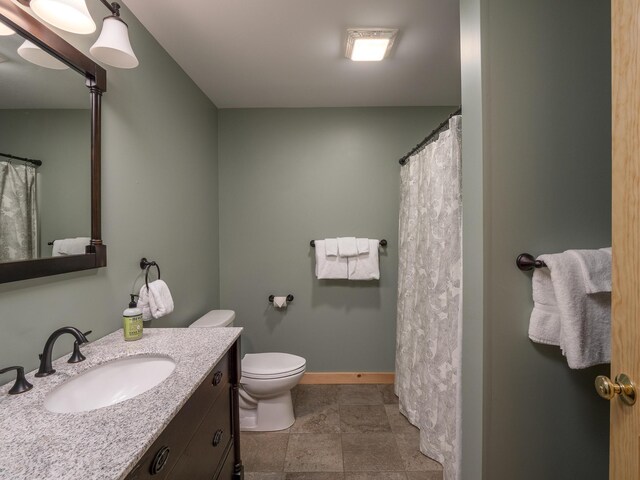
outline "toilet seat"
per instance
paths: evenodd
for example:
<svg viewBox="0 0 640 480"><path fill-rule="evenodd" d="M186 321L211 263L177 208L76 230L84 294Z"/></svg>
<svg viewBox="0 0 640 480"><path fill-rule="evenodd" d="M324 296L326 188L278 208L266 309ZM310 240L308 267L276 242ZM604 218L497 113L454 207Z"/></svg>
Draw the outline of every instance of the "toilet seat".
<svg viewBox="0 0 640 480"><path fill-rule="evenodd" d="M276 353L272 352L270 353L246 354L242 360L242 377L260 380L284 378L298 374L305 371L306 367L306 360L302 357L284 353Z"/></svg>

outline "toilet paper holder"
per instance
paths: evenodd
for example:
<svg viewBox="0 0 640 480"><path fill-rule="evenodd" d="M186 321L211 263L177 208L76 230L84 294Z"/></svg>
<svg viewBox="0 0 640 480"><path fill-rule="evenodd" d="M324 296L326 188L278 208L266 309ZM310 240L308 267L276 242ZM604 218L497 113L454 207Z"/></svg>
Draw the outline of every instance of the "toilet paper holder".
<svg viewBox="0 0 640 480"><path fill-rule="evenodd" d="M291 302L294 300L294 296L292 294L288 294L286 298L287 300L287 302ZM269 303L273 303L273 301L275 297L274 295L270 295L268 298Z"/></svg>

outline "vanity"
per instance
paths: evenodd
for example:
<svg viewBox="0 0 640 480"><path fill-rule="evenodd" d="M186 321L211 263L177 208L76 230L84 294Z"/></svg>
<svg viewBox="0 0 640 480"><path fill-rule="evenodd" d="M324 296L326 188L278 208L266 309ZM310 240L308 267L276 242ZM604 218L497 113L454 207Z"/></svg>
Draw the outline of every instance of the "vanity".
<svg viewBox="0 0 640 480"><path fill-rule="evenodd" d="M33 371L26 376L34 389L18 395L7 395L10 384L0 387L0 480L39 479L127 480L152 479L226 480L243 478L239 439L238 390L240 375L239 341L242 329L230 327L209 329L145 329L143 339L125 343L121 329L81 348L86 360L73 364L67 363L67 354L53 363L56 372L48 377L36 378ZM82 385L100 369L121 363L129 360L162 359L175 364L174 370L155 386L124 401L106 400L109 405L97 409L92 402L110 392L100 392L100 384L108 385L111 381L102 375L100 383ZM136 369L124 365L124 370L117 370L126 384L136 384ZM62 394L72 382L81 385L80 395L71 391L67 402L51 401ZM71 413L60 413L60 408Z"/></svg>

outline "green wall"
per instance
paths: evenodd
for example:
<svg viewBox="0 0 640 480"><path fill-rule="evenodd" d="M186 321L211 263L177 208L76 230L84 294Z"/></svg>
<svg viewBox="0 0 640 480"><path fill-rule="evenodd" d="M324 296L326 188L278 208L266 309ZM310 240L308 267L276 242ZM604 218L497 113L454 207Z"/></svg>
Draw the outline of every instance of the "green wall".
<svg viewBox="0 0 640 480"><path fill-rule="evenodd" d="M158 261L175 300L176 310L172 315L153 322L154 326L185 326L197 316L218 305L217 139L217 112L215 107L130 13L125 8L123 15L129 25L132 42L142 64L132 71L108 68L108 91L103 98L103 193L103 238L108 248L108 264L106 268L0 285L0 317L2 324L0 339L0 365L22 364L28 369L35 368L45 340L54 329L66 325L93 330L92 339L98 338L121 327L121 313L127 304L129 291L140 272L138 263L142 255ZM105 12L99 2L90 2L94 19L102 18ZM82 41L81 49L86 52L93 39L67 36L75 43ZM71 350L71 340L63 338L57 354ZM10 380L10 376L0 376L0 384Z"/></svg>
<svg viewBox="0 0 640 480"><path fill-rule="evenodd" d="M394 371L397 280L397 240L399 197L399 158L457 107L429 108L230 109L220 110L219 140L220 178L220 305L237 311L237 323L245 328L242 346L249 352L282 351L305 356L308 371ZM308 245L311 239L350 235L388 239L389 245L380 257L381 277L380 282L318 281L314 275L314 250ZM269 294L293 294L296 298L285 312L275 311L266 300Z"/></svg>
<svg viewBox="0 0 640 480"><path fill-rule="evenodd" d="M479 418L476 406L467 402L463 414L463 435L478 439L478 425L483 432L484 478L492 480L585 479L608 479L608 429L609 405L594 393L593 378L609 370L608 366L577 371L569 369L558 348L533 344L526 335L531 307L531 275L517 270L513 262L518 253L558 252L571 248L596 248L610 244L611 218L610 95L610 4L599 0L538 1L530 0L464 0L462 11L463 67L463 108L473 114L463 124L463 162L483 176L465 179L465 217L481 194L483 230L474 240L465 229L465 328L477 329L477 321L483 322L483 351L477 349L477 341L466 338L462 378L469 402L472 386L480 384L483 391L484 417ZM468 277L484 278L483 298L476 303L468 294ZM471 462L477 467L477 442L469 458L463 456L465 480L480 478L480 470L471 471ZM482 262L467 256L467 245L484 254ZM465 51L465 41L473 38L474 42ZM483 153L481 168L478 164L479 151ZM484 365L480 374L474 365Z"/></svg>
<svg viewBox="0 0 640 480"><path fill-rule="evenodd" d="M47 242L57 239L82 236L91 237L90 164L87 159L90 154L90 110L74 109L6 109L0 111L0 151L14 155L43 160L43 164L37 168L38 206L39 217L40 257L51 257L52 248Z"/></svg>

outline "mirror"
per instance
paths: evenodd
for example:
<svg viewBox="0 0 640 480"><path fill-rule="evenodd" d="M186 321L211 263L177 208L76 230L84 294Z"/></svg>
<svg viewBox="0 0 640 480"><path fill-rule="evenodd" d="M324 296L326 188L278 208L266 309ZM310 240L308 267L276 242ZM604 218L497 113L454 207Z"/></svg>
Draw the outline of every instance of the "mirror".
<svg viewBox="0 0 640 480"><path fill-rule="evenodd" d="M20 57L19 50L28 42L17 34L0 36L0 183L0 263L71 254L84 254L91 237L90 146L91 116L88 91L81 76L47 53L56 69L36 65ZM73 242L65 240L77 237L87 239ZM18 158L36 159L35 162Z"/></svg>
<svg viewBox="0 0 640 480"><path fill-rule="evenodd" d="M0 283L99 267L106 265L106 248L101 242L100 221L100 100L106 84L106 75L103 69L9 0L0 0Z"/></svg>

